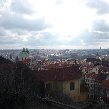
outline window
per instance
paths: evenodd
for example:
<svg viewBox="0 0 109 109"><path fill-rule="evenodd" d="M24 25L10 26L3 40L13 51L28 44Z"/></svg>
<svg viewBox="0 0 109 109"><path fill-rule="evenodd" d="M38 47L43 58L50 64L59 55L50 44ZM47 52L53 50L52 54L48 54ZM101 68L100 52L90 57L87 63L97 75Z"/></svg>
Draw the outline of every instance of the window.
<svg viewBox="0 0 109 109"><path fill-rule="evenodd" d="M74 90L74 86L75 87L73 82L71 83L70 84L70 91Z"/></svg>
<svg viewBox="0 0 109 109"><path fill-rule="evenodd" d="M90 93L93 93L95 91L92 89L90 89Z"/></svg>
<svg viewBox="0 0 109 109"><path fill-rule="evenodd" d="M46 84L46 89L49 90L51 89L51 84L49 83Z"/></svg>
<svg viewBox="0 0 109 109"><path fill-rule="evenodd" d="M87 82L87 78L85 81Z"/></svg>
<svg viewBox="0 0 109 109"><path fill-rule="evenodd" d="M86 82L89 82L88 78L87 80L86 78Z"/></svg>
<svg viewBox="0 0 109 109"><path fill-rule="evenodd" d="M89 96L92 98L93 98L93 95Z"/></svg>
<svg viewBox="0 0 109 109"><path fill-rule="evenodd" d="M89 86L93 88L95 86L92 84Z"/></svg>

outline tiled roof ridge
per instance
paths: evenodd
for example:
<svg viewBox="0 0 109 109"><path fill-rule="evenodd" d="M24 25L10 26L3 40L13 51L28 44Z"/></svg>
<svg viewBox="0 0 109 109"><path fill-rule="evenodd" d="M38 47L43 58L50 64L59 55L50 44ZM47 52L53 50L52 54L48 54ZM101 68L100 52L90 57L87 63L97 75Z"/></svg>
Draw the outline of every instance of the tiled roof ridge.
<svg viewBox="0 0 109 109"><path fill-rule="evenodd" d="M69 67L67 68L62 68L54 69L39 71L33 71L33 73L37 76L35 77L39 80L44 80L42 81L47 80L69 80L76 79L81 77L81 71L76 69L71 68L73 67Z"/></svg>

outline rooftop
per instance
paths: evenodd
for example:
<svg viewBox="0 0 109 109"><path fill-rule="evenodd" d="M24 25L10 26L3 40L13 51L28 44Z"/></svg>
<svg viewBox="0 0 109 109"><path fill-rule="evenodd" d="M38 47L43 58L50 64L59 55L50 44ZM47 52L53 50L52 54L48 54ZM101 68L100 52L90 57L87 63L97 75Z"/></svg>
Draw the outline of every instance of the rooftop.
<svg viewBox="0 0 109 109"><path fill-rule="evenodd" d="M70 67L60 68L55 69L45 70L37 71L33 71L33 72L35 75L37 80L40 81L56 81L54 80L62 81L73 80L81 78L81 72L78 67L74 66Z"/></svg>

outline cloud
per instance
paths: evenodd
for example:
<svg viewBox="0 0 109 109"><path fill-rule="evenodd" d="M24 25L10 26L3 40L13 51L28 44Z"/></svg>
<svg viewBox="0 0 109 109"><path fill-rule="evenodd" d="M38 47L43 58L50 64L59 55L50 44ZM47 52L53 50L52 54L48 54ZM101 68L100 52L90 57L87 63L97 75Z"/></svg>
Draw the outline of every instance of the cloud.
<svg viewBox="0 0 109 109"><path fill-rule="evenodd" d="M85 31L81 34L80 39L83 40L83 41L86 46L90 46L91 45L95 46L95 47L99 45L99 47L101 43L107 43L108 42L109 44L109 33L101 33L93 31L89 31L87 30Z"/></svg>
<svg viewBox="0 0 109 109"><path fill-rule="evenodd" d="M59 5L63 3L63 0L56 0L56 4Z"/></svg>
<svg viewBox="0 0 109 109"><path fill-rule="evenodd" d="M8 1L6 0L5 2L1 2L0 0L0 4L4 7L1 7L0 14L0 48L15 48L15 47L19 48L21 46L23 47L29 39L31 39L30 41L32 40L32 36L35 34L32 33L37 32L35 33L41 32L50 27L50 25L45 21L44 17L40 17L40 18L38 17L32 18L32 14L36 14L37 16L37 13L34 13L34 12L31 7L32 6L25 1L27 0L21 1L23 0L12 0ZM29 19L24 16L25 14L29 16L31 18ZM37 40L35 40L36 42L34 43L40 43ZM32 45L32 42L31 43Z"/></svg>
<svg viewBox="0 0 109 109"><path fill-rule="evenodd" d="M0 0L0 7L3 7L6 2L6 0Z"/></svg>
<svg viewBox="0 0 109 109"><path fill-rule="evenodd" d="M37 14L38 13L34 13L33 9L32 8L31 4L29 4L28 0L11 0L7 1L7 0L4 2L4 5L7 5L5 6L0 10L0 27L7 29L5 30L10 30L10 31L14 30L31 31L41 31L47 28L49 28L50 25L47 23L46 22L44 17L39 17ZM35 14L36 17L35 18L30 14ZM27 16L23 16L26 14L28 14Z"/></svg>
<svg viewBox="0 0 109 109"><path fill-rule="evenodd" d="M91 8L94 9L96 9L98 14L105 14L109 13L109 5L106 1L102 0L84 0L86 5Z"/></svg>
<svg viewBox="0 0 109 109"><path fill-rule="evenodd" d="M31 31L37 31L45 29L48 27L50 26L46 24L44 19L43 18L41 19L28 20L24 18L22 18L24 17L16 14L11 14L13 15L9 14L5 14L7 15L2 15L4 16L0 17L0 26L7 29L21 29Z"/></svg>
<svg viewBox="0 0 109 109"><path fill-rule="evenodd" d="M84 46L87 47L91 47L96 48L98 46L108 47L109 41L109 24L103 19L96 19L93 23L91 28L93 29L88 30L90 29L87 29L81 32L80 37L79 35L78 43L80 40L81 45L83 43Z"/></svg>
<svg viewBox="0 0 109 109"><path fill-rule="evenodd" d="M0 48L11 48L16 47L18 48L22 46L23 47L29 47L33 48L32 47L34 48L39 46L41 47L48 46L52 47L54 44L54 46L59 45L58 39L57 41L58 36L51 34L53 33L48 32L44 32L30 31L31 32L27 31L23 31L19 30L19 32L17 31L11 31L5 30L6 34L3 35L5 36L0 36ZM7 46L8 45L10 46Z"/></svg>
<svg viewBox="0 0 109 109"><path fill-rule="evenodd" d="M109 24L105 22L107 21L104 20L97 20L93 22L93 30L103 32L109 32Z"/></svg>
<svg viewBox="0 0 109 109"><path fill-rule="evenodd" d="M23 1L21 0L13 0L10 7L11 7L12 11L17 12L15 13L26 14L33 14L34 12L31 5L27 3L29 2L24 0Z"/></svg>
<svg viewBox="0 0 109 109"><path fill-rule="evenodd" d="M5 45L15 45L20 44L21 41L19 37L9 36L0 36L0 46L3 46L5 47ZM1 48L2 47L0 47L0 48Z"/></svg>
<svg viewBox="0 0 109 109"><path fill-rule="evenodd" d="M4 30L6 29L0 28L0 36L6 36L7 34L8 33Z"/></svg>
<svg viewBox="0 0 109 109"><path fill-rule="evenodd" d="M52 34L53 33L47 32L36 33L38 32L34 33L33 34L32 32L31 37L30 36L27 42L23 42L27 45L38 46L50 46L54 45L59 44L58 40L57 39L58 37L57 36Z"/></svg>

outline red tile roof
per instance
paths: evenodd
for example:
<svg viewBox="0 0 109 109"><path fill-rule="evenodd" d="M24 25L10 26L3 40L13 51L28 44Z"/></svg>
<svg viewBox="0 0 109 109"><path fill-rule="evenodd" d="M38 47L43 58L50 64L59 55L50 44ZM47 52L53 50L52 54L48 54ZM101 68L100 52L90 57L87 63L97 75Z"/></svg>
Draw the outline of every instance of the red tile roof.
<svg viewBox="0 0 109 109"><path fill-rule="evenodd" d="M93 73L89 73L91 74L85 74L84 76L88 78L97 79L97 74Z"/></svg>
<svg viewBox="0 0 109 109"><path fill-rule="evenodd" d="M73 65L65 62L62 63L62 62L59 63L44 63L42 66L42 68L47 69L60 68L71 66Z"/></svg>
<svg viewBox="0 0 109 109"><path fill-rule="evenodd" d="M52 81L56 80L61 81L73 80L81 78L81 71L79 69L72 67L67 67L65 68L60 68L48 70L38 71L33 71L33 72L35 75L37 80L40 81Z"/></svg>
<svg viewBox="0 0 109 109"><path fill-rule="evenodd" d="M94 65L92 63L91 65L87 64L86 65L82 65L83 70L84 69L88 69L86 70L90 69L93 69L94 67Z"/></svg>
<svg viewBox="0 0 109 109"><path fill-rule="evenodd" d="M26 59L22 62L25 64L29 64L31 60L30 58Z"/></svg>

